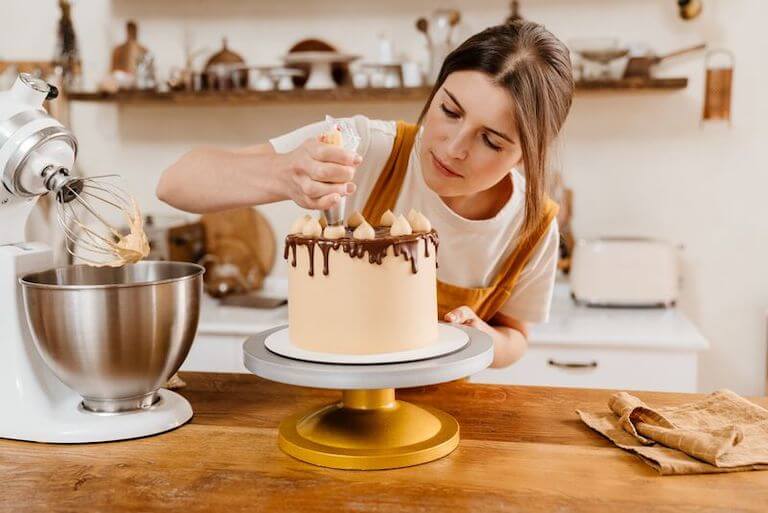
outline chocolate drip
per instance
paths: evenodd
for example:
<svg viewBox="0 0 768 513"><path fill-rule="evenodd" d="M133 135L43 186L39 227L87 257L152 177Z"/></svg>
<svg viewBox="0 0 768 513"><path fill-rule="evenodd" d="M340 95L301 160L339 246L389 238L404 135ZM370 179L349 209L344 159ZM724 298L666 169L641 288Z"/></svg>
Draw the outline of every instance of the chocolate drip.
<svg viewBox="0 0 768 513"><path fill-rule="evenodd" d="M314 276L314 254L315 240L309 239L306 244L308 249L309 265L309 276Z"/></svg>
<svg viewBox="0 0 768 513"><path fill-rule="evenodd" d="M428 241L432 243L435 249L435 256L436 268L438 268L439 264L437 256L438 256L439 239L436 232L434 231L427 234ZM425 240L425 249L426 257L429 258L429 245Z"/></svg>
<svg viewBox="0 0 768 513"><path fill-rule="evenodd" d="M414 274L418 271L418 247L419 239L416 240L400 241L393 243L393 252L394 256L398 256L403 255L405 260L411 262L411 267ZM425 238L425 245L429 244Z"/></svg>
<svg viewBox="0 0 768 513"><path fill-rule="evenodd" d="M318 241L318 244L322 252L323 256L323 275L329 275L329 253L331 249L336 250L340 247L340 242L337 240L329 244L327 241Z"/></svg>
<svg viewBox="0 0 768 513"><path fill-rule="evenodd" d="M286 237L284 255L284 259L287 260L289 255L289 248L292 252L292 257L291 266L295 268L297 264L296 257L296 250L297 243L296 238Z"/></svg>
<svg viewBox="0 0 768 513"><path fill-rule="evenodd" d="M289 247L293 252L293 259L291 265L296 267L296 245L303 245L307 247L309 260L309 275L314 277L314 254L315 246L319 246L323 259L323 275L329 275L329 259L330 251L341 249L352 258L362 258L367 254L369 263L381 265L389 247L391 246L395 257L402 256L404 260L410 261L413 274L418 273L418 247L419 241L423 240L425 245L425 258L429 258L430 254L429 245L434 245L436 258L439 241L437 234L434 230L428 233L419 233L393 237L389 235L389 227L377 227L376 232L376 238L369 240L360 240L352 238L352 232L348 228L346 237L338 239L320 239L295 235L287 235L285 243L284 259L289 257Z"/></svg>

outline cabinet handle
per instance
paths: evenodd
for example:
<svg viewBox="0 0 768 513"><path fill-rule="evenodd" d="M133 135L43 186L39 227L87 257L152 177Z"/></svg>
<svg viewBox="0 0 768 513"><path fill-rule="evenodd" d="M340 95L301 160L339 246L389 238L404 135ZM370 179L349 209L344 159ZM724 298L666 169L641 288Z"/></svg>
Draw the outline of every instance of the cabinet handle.
<svg viewBox="0 0 768 513"><path fill-rule="evenodd" d="M598 366L598 362L594 360L587 362L559 362L553 359L548 359L548 365L561 368L575 369L590 368L595 368Z"/></svg>

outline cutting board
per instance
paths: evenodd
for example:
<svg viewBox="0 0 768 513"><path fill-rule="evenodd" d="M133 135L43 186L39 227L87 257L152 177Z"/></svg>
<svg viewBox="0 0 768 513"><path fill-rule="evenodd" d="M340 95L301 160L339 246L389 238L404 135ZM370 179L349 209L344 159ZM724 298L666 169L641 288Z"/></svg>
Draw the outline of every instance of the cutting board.
<svg viewBox="0 0 768 513"><path fill-rule="evenodd" d="M267 219L255 208L243 208L203 215L200 220L204 228L206 253L204 260L206 267L206 289L214 295L220 295L214 292L220 290L235 292L245 292L261 288L264 279L273 268L276 254L276 242L275 235ZM217 287L216 280L229 280L223 287Z"/></svg>

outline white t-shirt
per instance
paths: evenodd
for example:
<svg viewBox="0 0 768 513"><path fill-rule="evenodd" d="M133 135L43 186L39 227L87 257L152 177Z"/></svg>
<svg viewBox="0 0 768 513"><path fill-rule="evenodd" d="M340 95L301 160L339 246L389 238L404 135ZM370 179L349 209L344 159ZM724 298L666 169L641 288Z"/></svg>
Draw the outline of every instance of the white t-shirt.
<svg viewBox="0 0 768 513"><path fill-rule="evenodd" d="M492 219L472 220L461 217L448 207L424 182L419 157L421 130L417 135L409 160L405 178L394 212L407 213L412 207L420 211L430 220L440 239L438 277L441 281L462 287L487 287L517 245L524 218L525 178L515 169L511 170L513 181L513 194L500 211ZM532 323L545 322L548 317L555 277L558 254L559 234L557 223L553 220L548 230L520 275L510 297L500 310L503 314L520 321ZM346 211L348 215L356 210L361 211L392 149L396 132L396 121L371 120L359 115L349 119L354 122L361 139L357 152L364 158L355 174L356 192L347 198ZM307 140L319 136L327 126L324 122L317 122L270 140L271 145L279 154L291 151Z"/></svg>

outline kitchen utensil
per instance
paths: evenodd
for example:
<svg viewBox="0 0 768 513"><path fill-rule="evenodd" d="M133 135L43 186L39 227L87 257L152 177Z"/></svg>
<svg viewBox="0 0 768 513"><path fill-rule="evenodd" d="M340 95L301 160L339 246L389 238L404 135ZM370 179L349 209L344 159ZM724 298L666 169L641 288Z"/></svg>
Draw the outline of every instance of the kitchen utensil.
<svg viewBox="0 0 768 513"><path fill-rule="evenodd" d="M520 13L519 5L519 1L514 0L509 3L510 7L510 13L504 22L508 24L516 22L524 19Z"/></svg>
<svg viewBox="0 0 768 513"><path fill-rule="evenodd" d="M269 222L254 208L242 208L216 213L204 214L200 220L204 228L206 254L204 262L209 272L206 276L206 291L213 296L218 297L232 293L240 293L261 288L264 280L273 267L276 253L276 239Z"/></svg>
<svg viewBox="0 0 768 513"><path fill-rule="evenodd" d="M293 81L294 77L301 77L305 74L302 70L294 68L274 67L269 70L269 74L275 84L274 85L277 90L284 91L289 91L294 89L294 85Z"/></svg>
<svg viewBox="0 0 768 513"><path fill-rule="evenodd" d="M54 59L55 65L61 69L62 77L62 83L66 86L67 90L77 90L82 88L82 61L80 56L78 40L74 27L71 10L73 3L69 0L58 0L59 7L61 11L61 16L58 21Z"/></svg>
<svg viewBox="0 0 768 513"><path fill-rule="evenodd" d="M350 69L351 76L352 82L352 86L357 89L365 88L369 87L370 83L370 74L369 70L361 66L357 66Z"/></svg>
<svg viewBox="0 0 768 513"><path fill-rule="evenodd" d="M680 17L685 20L691 20L699 16L703 9L703 5L701 0L678 0L678 5Z"/></svg>
<svg viewBox="0 0 768 513"><path fill-rule="evenodd" d="M176 259L173 255L173 249L179 241L172 241L170 234L173 229L185 227L187 222L183 217L176 215L164 215L148 214L143 217L143 227L150 249L149 253L145 258L149 260L177 260L195 263L198 259L178 258L180 253L176 252ZM86 252L85 245L91 243L82 230L75 230L77 234L77 239L68 243L67 248L71 263L81 262L80 255ZM120 219L120 225L117 230L121 233L128 233L131 228L125 224L125 219ZM198 258L202 258L202 249Z"/></svg>
<svg viewBox="0 0 768 513"><path fill-rule="evenodd" d="M332 73L332 65L340 63L347 64L359 58L357 55L345 54L335 52L319 51L315 52L306 51L302 52L293 52L288 54L283 57L284 62L289 65L295 66L306 65L310 66L309 76L304 86L307 89L332 89L336 87L336 83L333 78Z"/></svg>
<svg viewBox="0 0 768 513"><path fill-rule="evenodd" d="M111 63L111 71L122 71L131 74L136 74L138 65L145 57L148 51L145 47L138 42L138 24L133 20L126 22L126 41L113 49Z"/></svg>
<svg viewBox="0 0 768 513"><path fill-rule="evenodd" d="M403 82L402 73L402 67L400 63L390 63L386 64L378 63L364 63L360 66L369 71L370 83L370 87L387 88L400 88Z"/></svg>
<svg viewBox="0 0 768 513"><path fill-rule="evenodd" d="M44 244L24 242L25 223L38 198L50 192L57 202L71 202L76 198L62 187L71 182L77 144L73 135L42 108L43 101L56 98L57 90L41 80L21 74L8 91L0 92L0 216L0 321L5 333L0 348L0 401L6 413L0 416L0 437L41 442L82 443L141 437L173 429L185 423L193 414L185 398L163 389L146 399L112 396L111 391L126 390L133 377L110 372L118 349L110 340L102 339L102 346L90 342L96 333L84 329L72 332L60 328L104 326L116 337L127 331L146 335L146 318L154 319L157 332L147 335L159 345L154 349L157 360L147 363L146 344L142 336L122 341L128 352L121 352L123 361L141 375L143 363L147 364L145 379L161 367L171 374L187 342L175 342L182 332L194 333L196 318L194 292L189 286L182 292L169 282L145 284L155 292L139 301L125 304L116 299L135 296L131 286L103 287L83 293L55 285L80 271L63 268L43 274L50 279L32 285L37 289L23 300L19 276L37 273L53 267L52 250ZM84 354L75 352L78 347L88 347L90 351L89 370L106 377L90 406L111 409L102 399L117 400L119 410L129 400L147 407L120 414L95 414L84 408L82 397L58 378L71 379L76 386L89 377L68 366L79 361ZM55 340L64 341L72 351L51 361L60 375L55 374L40 352L59 354ZM90 272L120 273L117 269L94 269L81 276L91 276ZM180 330L169 334L169 323ZM71 294L76 294L75 306L69 300ZM177 348L175 354L163 348ZM33 334L29 321L35 322ZM133 352L136 345L144 348ZM108 390L109 396L98 395Z"/></svg>
<svg viewBox="0 0 768 513"><path fill-rule="evenodd" d="M283 451L300 460L330 468L368 470L404 467L432 461L451 453L459 443L459 424L453 417L437 409L415 405L395 398L395 388L431 385L466 377L485 369L493 359L493 343L488 335L476 329L463 326L452 326L469 337L469 343L452 353L424 360L401 363L369 364L334 364L309 362L281 356L266 349L265 340L272 335L287 330L287 326L280 326L250 338L243 345L245 367L258 376L285 384L342 390L341 400L329 405L294 414L283 420L279 427L278 445Z"/></svg>
<svg viewBox="0 0 768 513"><path fill-rule="evenodd" d="M134 199L117 182L119 175L104 175L87 178L68 177L56 194L63 198L56 202L56 212L59 224L64 231L67 251L81 262L97 265L103 265L121 258L121 239L127 236L143 237L142 218ZM129 232L120 231L120 225L127 221L131 227ZM137 225L141 230L136 232Z"/></svg>
<svg viewBox="0 0 768 513"><path fill-rule="evenodd" d="M83 397L83 407L88 411L110 413L147 408L158 400L157 390L176 372L186 357L195 335L198 320L203 268L191 263L146 261L117 268L95 267L84 265L64 267L25 275L21 279L25 309L30 328L40 355L60 380Z"/></svg>
<svg viewBox="0 0 768 513"><path fill-rule="evenodd" d="M253 66L249 68L249 87L254 90L265 91L273 90L275 87L275 82L272 76L270 75L271 67L267 66Z"/></svg>
<svg viewBox="0 0 768 513"><path fill-rule="evenodd" d="M289 47L288 54L303 52L337 52L336 47L322 40L316 39L304 39ZM335 84L339 86L347 82L349 74L349 67L348 63L340 62L334 62L331 66L331 75ZM303 71L303 76L292 77L295 87L304 87L308 80L311 68L311 65L307 63L298 63L290 67Z"/></svg>
<svg viewBox="0 0 768 513"><path fill-rule="evenodd" d="M653 67L670 58L686 54L705 49L707 44L704 43L684 48L671 52L661 56L652 55L644 56L633 56L629 58L624 73L624 78L651 78Z"/></svg>
<svg viewBox="0 0 768 513"><path fill-rule="evenodd" d="M412 61L407 61L402 64L402 79L404 87L421 87L423 84L423 73L419 63Z"/></svg>
<svg viewBox="0 0 768 513"><path fill-rule="evenodd" d="M326 122L327 126L326 131L334 130L340 132L341 136L341 146L346 150L352 152L356 152L361 140L354 125L347 120L337 120L330 116L326 115ZM346 217L346 197L342 195L335 205L328 209L322 211L322 214L329 225L335 226L343 224Z"/></svg>
<svg viewBox="0 0 768 513"><path fill-rule="evenodd" d="M734 54L726 49L718 49L708 53L705 60L706 74L706 80L703 112L702 117L703 121L717 120L730 122L731 116L731 106L732 86L734 67Z"/></svg>
<svg viewBox="0 0 768 513"><path fill-rule="evenodd" d="M248 83L248 76L247 71L241 68L245 68L245 62L239 54L230 50L228 46L227 38L222 38L222 48L208 59L204 68L204 78L205 76L204 87L210 90L225 90L246 88ZM233 68L238 68L234 76L232 73Z"/></svg>
<svg viewBox="0 0 768 513"><path fill-rule="evenodd" d="M432 14L427 24L420 24L421 27L425 28L428 32L429 67L428 80L430 84L434 84L439 74L443 62L447 56L453 49L455 44L452 38L454 28L459 22L461 17L459 11L452 9L437 9ZM419 24L417 21L417 29Z"/></svg>
<svg viewBox="0 0 768 513"><path fill-rule="evenodd" d="M583 73L585 79L598 79L603 80L612 78L612 65L614 61L625 57L629 53L629 49L621 46L616 38L583 38L569 41L569 45L570 49L578 54L582 60L592 64L595 68L595 71L590 73L588 68L585 67Z"/></svg>
<svg viewBox="0 0 768 513"><path fill-rule="evenodd" d="M155 62L153 54L148 51L139 62L136 69L136 87L140 90L155 90L158 85L156 78L156 73Z"/></svg>
<svg viewBox="0 0 768 513"><path fill-rule="evenodd" d="M427 45L429 47L433 46L429 32L429 24L428 20L424 17L417 18L416 25L418 31L423 33L426 39Z"/></svg>
<svg viewBox="0 0 768 513"><path fill-rule="evenodd" d="M167 231L165 238L167 242L168 254L168 258L160 258L167 260L197 263L201 261L205 255L205 233L203 224L200 221L192 223L170 227Z"/></svg>
<svg viewBox="0 0 768 513"><path fill-rule="evenodd" d="M445 44L449 44L451 37L453 28L457 25L460 20L460 13L454 9L436 9L430 17L429 28L430 38L434 45Z"/></svg>
<svg viewBox="0 0 768 513"><path fill-rule="evenodd" d="M680 277L679 266L679 248L667 242L644 238L621 238L617 237L578 241L575 246L571 262L570 279L572 295L577 302L593 306L646 307L673 306L678 298Z"/></svg>

